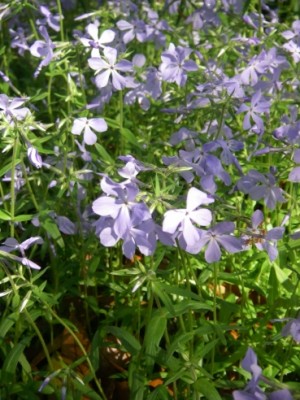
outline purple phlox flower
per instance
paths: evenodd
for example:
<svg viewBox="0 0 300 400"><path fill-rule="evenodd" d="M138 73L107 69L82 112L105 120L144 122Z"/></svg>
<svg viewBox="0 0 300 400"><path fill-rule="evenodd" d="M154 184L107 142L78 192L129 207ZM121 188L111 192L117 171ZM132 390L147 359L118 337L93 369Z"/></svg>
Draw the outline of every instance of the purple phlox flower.
<svg viewBox="0 0 300 400"><path fill-rule="evenodd" d="M15 173L14 176L14 180L15 190L18 191L26 184L26 180L23 177L23 172L21 167L19 163L16 167ZM11 171L10 171L6 173L2 179L3 182L11 182Z"/></svg>
<svg viewBox="0 0 300 400"><path fill-rule="evenodd" d="M222 84L226 88L228 95L234 98L243 98L245 97L245 93L243 88L242 85L241 76L239 75L237 75L231 78L225 77Z"/></svg>
<svg viewBox="0 0 300 400"><path fill-rule="evenodd" d="M300 61L300 37L296 38L298 39L291 40L283 45L282 48L289 52L291 55L293 59L296 64Z"/></svg>
<svg viewBox="0 0 300 400"><path fill-rule="evenodd" d="M258 250L263 250L267 252L269 257L270 261L274 261L278 256L277 243L278 240L282 239L284 232L284 227L278 227L267 230L262 227L264 219L262 211L256 210L251 217L252 227L247 230L247 234L243 238L244 243L246 250L250 244L254 244Z"/></svg>
<svg viewBox="0 0 300 400"><path fill-rule="evenodd" d="M6 75L5 75L3 71L0 71L0 78L3 79L4 82L10 84L11 84L10 78Z"/></svg>
<svg viewBox="0 0 300 400"><path fill-rule="evenodd" d="M277 93L281 91L283 84L280 80L281 70L278 68L272 73L269 72L264 75L266 79L265 80L261 80L252 88L256 91L259 90L269 95L269 96L273 96Z"/></svg>
<svg viewBox="0 0 300 400"><path fill-rule="evenodd" d="M293 400L293 399L289 390L285 389L278 390L271 393L265 394L259 386L259 381L263 379L262 370L257 362L257 357L253 349L249 347L243 360L241 364L242 368L251 373L251 379L244 390L233 391L233 396L234 400L267 400L265 399L274 400Z"/></svg>
<svg viewBox="0 0 300 400"><path fill-rule="evenodd" d="M187 196L186 208L182 209L170 210L165 213L162 227L163 231L172 234L182 232L183 237L188 246L193 246L200 239L198 229L193 225L196 224L202 226L208 226L211 222L212 218L212 214L210 210L198 207L201 205L206 205L214 202L214 199L203 192L193 187L189 189Z"/></svg>
<svg viewBox="0 0 300 400"><path fill-rule="evenodd" d="M131 22L130 22L123 20L118 21L116 25L117 25L118 29L123 33L122 35L122 39L125 44L126 44L130 42L136 38L139 42L143 42L147 39L146 26L145 22L141 20L137 19L135 20L131 20Z"/></svg>
<svg viewBox="0 0 300 400"><path fill-rule="evenodd" d="M273 136L277 139L282 141L286 141L290 144L300 143L300 120L297 120L298 114L298 110L296 106L292 106L289 108L290 112L290 117L286 115L282 116L281 122L284 124L273 131Z"/></svg>
<svg viewBox="0 0 300 400"><path fill-rule="evenodd" d="M10 29L9 28L9 32L11 36L11 47L13 48L17 48L20 55L24 55L25 51L28 50L29 50L29 46L27 42L27 39L26 34L24 28L20 27L19 26L16 30Z"/></svg>
<svg viewBox="0 0 300 400"><path fill-rule="evenodd" d="M123 183L124 184L130 183L138 185L140 185L143 183L137 179L136 178L137 174L140 172L140 168L137 166L135 162L129 161L128 161L124 167L119 169L118 170L118 174L122 177L126 179Z"/></svg>
<svg viewBox="0 0 300 400"><path fill-rule="evenodd" d="M296 166L298 167L294 167L289 174L288 180L292 182L300 182L300 166ZM295 163L300 164L300 149L296 149L293 156L293 160Z"/></svg>
<svg viewBox="0 0 300 400"><path fill-rule="evenodd" d="M268 397L269 400L293 400L293 398L289 390L287 389L281 389L269 394Z"/></svg>
<svg viewBox="0 0 300 400"><path fill-rule="evenodd" d="M204 24L203 17L200 9L197 9L191 14L189 16L186 20L185 22L189 24L192 24L193 30L198 30L202 28Z"/></svg>
<svg viewBox="0 0 300 400"><path fill-rule="evenodd" d="M138 247L141 253L148 256L154 253L156 246L156 239L155 235L151 235L154 230L155 225L152 219L148 219L140 223L136 226L132 225L126 232L123 238L123 243L122 247L123 253L127 258L132 259L135 253L136 246Z"/></svg>
<svg viewBox="0 0 300 400"><path fill-rule="evenodd" d="M243 150L244 146L245 145L241 142L234 139L222 140L224 139L218 139L204 144L203 148L207 151L214 151L220 148L222 149L220 157L222 162L226 165L230 165L232 164L237 168L240 173L242 173L242 170L237 158L236 158L232 152L239 151Z"/></svg>
<svg viewBox="0 0 300 400"><path fill-rule="evenodd" d="M195 71L199 70L197 64L192 60L187 60L187 59L193 51L191 49L180 46L175 47L175 45L171 42L167 51L163 52L161 56L162 62L160 66L161 75L163 80L169 82L176 82L180 86L184 86L186 82L187 78L187 72Z"/></svg>
<svg viewBox="0 0 300 400"><path fill-rule="evenodd" d="M251 96L251 101L249 106L244 103L239 108L236 113L246 112L243 122L243 128L248 131L252 127L251 118L255 123L260 132L264 132L264 123L262 119L258 114L265 114L269 112L270 108L270 102L264 99L260 90L259 90Z"/></svg>
<svg viewBox="0 0 300 400"><path fill-rule="evenodd" d="M112 82L108 82L107 86L103 88L101 88L100 94L91 101L86 107L88 110L92 109L100 113L102 112L105 104L109 103L113 93L113 87L111 83Z"/></svg>
<svg viewBox="0 0 300 400"><path fill-rule="evenodd" d="M262 40L256 37L257 36L251 37L245 37L240 34L239 34L231 40L233 40L238 43L242 43L244 45L243 47L244 49L245 45L248 47L252 46L256 46L260 44L261 44ZM242 49L241 51L243 51Z"/></svg>
<svg viewBox="0 0 300 400"><path fill-rule="evenodd" d="M132 259L135 253L136 246L138 247L141 253L148 256L154 253L156 245L156 238L152 233L154 229L154 222L150 218L139 223L137 220L129 222L122 236L123 242L122 249L123 253L127 258ZM119 241L121 237L117 235L114 229L114 219L109 217L102 217L95 223L96 229L96 233L99 237L101 244L106 247L112 247Z"/></svg>
<svg viewBox="0 0 300 400"><path fill-rule="evenodd" d="M0 3L0 21L4 20L5 17L9 15L11 11L10 6L11 5L7 4Z"/></svg>
<svg viewBox="0 0 300 400"><path fill-rule="evenodd" d="M56 46L55 45L50 38L47 31L46 27L42 25L42 26L39 27L39 31L42 36L44 39L44 41L40 40L35 41L31 47L30 46L30 51L32 55L39 58L43 58L43 59L36 70L34 74L35 79L39 74L42 68L46 66L50 63L54 56L53 50Z"/></svg>
<svg viewBox="0 0 300 400"><path fill-rule="evenodd" d="M267 398L266 396L259 386L259 381L261 377L261 369L257 363L257 357L255 353L252 348L248 348L247 352L241 364L242 368L251 373L252 377L248 383L245 389L241 391L234 391L233 396L234 400L266 400Z"/></svg>
<svg viewBox="0 0 300 400"><path fill-rule="evenodd" d="M215 156L207 152L204 146L201 148L196 148L190 151L180 150L179 152L179 156L169 157L163 157L164 164L169 165L173 165L179 167L186 167L187 170L180 171L180 175L190 184L194 179L194 172L200 179L200 183L203 189L213 194L216 191L217 187L214 181L215 177L217 177L223 181L227 186L230 185L231 181L229 174L224 169L219 159Z"/></svg>
<svg viewBox="0 0 300 400"><path fill-rule="evenodd" d="M166 42L166 38L163 32L164 31L171 31L171 29L167 22L164 20L159 20L159 17L157 12L151 9L149 9L147 13L148 19L148 23L146 26L147 40L153 40L155 43L157 47L164 47Z"/></svg>
<svg viewBox="0 0 300 400"><path fill-rule="evenodd" d="M215 193L217 187L214 181L215 177L217 177L223 181L226 186L229 186L231 183L231 179L228 173L224 169L219 158L214 155L209 153L211 149L204 144L202 149L198 148L196 150L196 156L193 161L198 165L194 168L196 173L200 178L200 183L203 189L211 193ZM184 150L179 153L184 153Z"/></svg>
<svg viewBox="0 0 300 400"><path fill-rule="evenodd" d="M282 36L287 40L288 40L292 39L296 37L300 37L300 20L297 20L292 23L292 30L287 30L281 33Z"/></svg>
<svg viewBox="0 0 300 400"><path fill-rule="evenodd" d="M145 55L141 53L138 53L133 56L132 61L133 65L138 68L142 68L145 64L146 63L146 59Z"/></svg>
<svg viewBox="0 0 300 400"><path fill-rule="evenodd" d="M51 28L57 32L61 31L60 30L60 15L53 15L49 9L48 7L42 5L38 8L41 13L45 18L41 20L37 20L37 24L39 25L43 25L47 24Z"/></svg>
<svg viewBox="0 0 300 400"><path fill-rule="evenodd" d="M15 98L9 99L9 97L4 94L0 94L0 117L4 116L11 125L14 125L14 122L23 120L29 113L30 115L30 110L26 107L21 107L26 101L28 99L20 98Z"/></svg>
<svg viewBox="0 0 300 400"><path fill-rule="evenodd" d="M206 245L205 256L205 260L209 263L211 263L219 261L221 257L221 250L220 246L230 253L235 253L243 250L242 244L242 240L231 235L235 228L234 222L220 222L211 228L207 231L202 231L200 239L197 244L199 251Z"/></svg>
<svg viewBox="0 0 300 400"><path fill-rule="evenodd" d="M162 92L162 84L161 73L156 68L152 67L151 67L147 69L146 74L146 80L144 88L151 97L156 100L157 99L161 96Z"/></svg>
<svg viewBox="0 0 300 400"><path fill-rule="evenodd" d="M184 142L185 146L186 151L191 151L195 149L195 146L197 142L199 143L200 142L196 140L199 135L199 133L198 132L189 130L188 128L183 127L179 129L179 130L172 134L171 139L170 137L169 143L173 146L178 144L182 142Z"/></svg>
<svg viewBox="0 0 300 400"><path fill-rule="evenodd" d="M139 10L137 5L133 2L130 0L110 0L112 1L108 1L109 6L112 7L114 13L121 14L124 16L128 17L132 14L137 14Z"/></svg>
<svg viewBox="0 0 300 400"><path fill-rule="evenodd" d="M194 163L193 158L194 157L188 157L188 159L183 157L182 156L182 151L179 152L179 157L177 156L170 156L172 157L163 156L162 159L163 163L168 166L173 165L171 166L179 167L180 169L179 175L183 177L187 183L191 183L194 179L194 169L198 167L196 163ZM193 151L189 153L194 153Z"/></svg>
<svg viewBox="0 0 300 400"><path fill-rule="evenodd" d="M112 43L115 38L115 32L109 29L102 32L100 36L99 35L99 24L95 22L90 24L86 27L86 31L89 36L88 38L84 37L81 37L80 40L85 47L88 47L92 49L91 53L91 57L95 58L100 57L100 53L99 49L101 48L105 48L106 44Z"/></svg>
<svg viewBox="0 0 300 400"><path fill-rule="evenodd" d="M261 56L264 57L264 61L266 62L266 68L269 72L273 74L276 70L281 72L284 68L285 69L289 68L289 64L286 58L286 57L277 54L277 47L273 47L267 51L262 51Z"/></svg>
<svg viewBox="0 0 300 400"><path fill-rule="evenodd" d="M131 228L131 226L142 222L152 217L147 206L143 202L137 203L136 198L139 191L138 187L136 185L130 184L123 186L112 181L106 177L104 177L101 182L101 187L103 191L110 195L108 196L103 196L94 201L92 207L94 213L104 217L111 217L113 221L112 229L118 238L123 238L127 230Z"/></svg>
<svg viewBox="0 0 300 400"><path fill-rule="evenodd" d="M148 99L149 94L145 89L145 84L143 83L136 83L134 80L132 84L128 84L127 83L127 87L133 87L133 89L127 92L124 97L124 103L128 105L132 105L133 104L137 101L141 108L146 111L150 108L150 102L149 97ZM129 77L127 77L128 83L129 83Z"/></svg>
<svg viewBox="0 0 300 400"><path fill-rule="evenodd" d="M85 143L89 145L94 145L97 141L97 137L94 131L99 132L105 132L108 128L107 124L103 118L97 118L87 119L86 117L82 117L82 118L75 119L72 128L71 132L75 135L80 135L84 130L84 136L83 138Z"/></svg>
<svg viewBox="0 0 300 400"><path fill-rule="evenodd" d="M80 144L76 139L75 142L77 145L81 153L81 157L84 161L89 162L93 161L92 160L92 157L90 152L86 150L84 140L82 144Z"/></svg>
<svg viewBox="0 0 300 400"><path fill-rule="evenodd" d="M181 3L181 0L165 0L165 8L170 14L174 14L178 13L178 9ZM188 5L190 4L186 4L186 7L190 6ZM189 3L188 1L187 3Z"/></svg>
<svg viewBox="0 0 300 400"><path fill-rule="evenodd" d="M239 190L246 194L249 194L252 199L257 201L263 198L266 206L271 210L275 208L277 202L281 203L286 201L283 196L284 192L280 187L276 186L276 178L272 172L266 174L262 174L255 170L249 170L248 174L239 179L237 186Z"/></svg>
<svg viewBox="0 0 300 400"><path fill-rule="evenodd" d="M246 1L247 0L222 0L222 4L226 13L228 13L232 12L236 14L241 14L243 10L244 5Z"/></svg>
<svg viewBox="0 0 300 400"><path fill-rule="evenodd" d="M71 221L68 217L64 216L55 215L55 218L54 218L58 226L59 230L63 233L67 235L74 235L77 231L75 224Z"/></svg>
<svg viewBox="0 0 300 400"><path fill-rule="evenodd" d="M281 334L283 337L290 336L296 341L294 342L300 343L300 318L295 318L297 319L290 319L288 323L282 328Z"/></svg>
<svg viewBox="0 0 300 400"><path fill-rule="evenodd" d="M42 238L38 236L36 237L32 237L20 243L14 238L10 238L6 239L3 243L3 246L0 246L0 251L7 252L5 253L10 253L16 250L20 252L22 257L19 257L15 256L14 259L19 262L23 265L30 268L35 269L40 269L41 267L27 258L25 252L28 248L36 244L41 244L44 242Z"/></svg>
<svg viewBox="0 0 300 400"><path fill-rule="evenodd" d="M148 171L152 169L150 167L146 167L142 162L136 159L131 155L122 155L117 158L126 163L129 162L130 162L134 163L136 170L141 171Z"/></svg>
<svg viewBox="0 0 300 400"><path fill-rule="evenodd" d="M243 21L248 25L252 27L253 29L258 30L258 29L260 25L261 18L263 18L263 15L260 16L258 13L254 13L253 12L246 14L243 15Z"/></svg>
<svg viewBox="0 0 300 400"><path fill-rule="evenodd" d="M194 31L195 30L203 29L203 27L208 27L209 25L218 26L220 22L219 18L214 9L216 2L213 0L207 0L202 7L197 9L186 19L186 23L191 23Z"/></svg>
<svg viewBox="0 0 300 400"><path fill-rule="evenodd" d="M254 86L258 81L259 75L263 74L266 70L267 67L267 63L261 55L260 55L253 57L250 61L248 65L241 73L241 80L243 84Z"/></svg>
<svg viewBox="0 0 300 400"><path fill-rule="evenodd" d="M28 158L31 164L38 169L40 169L43 165L42 157L41 157L36 148L29 144L28 146L27 153Z"/></svg>
<svg viewBox="0 0 300 400"><path fill-rule="evenodd" d="M127 82L125 77L121 75L118 71L125 72L129 72L133 71L131 62L127 60L122 60L117 63L117 50L113 48L106 47L103 51L104 55L104 59L102 58L90 58L88 61L90 67L96 71L95 83L98 88L102 88L106 87L109 81L111 75L112 83L113 87L117 90L121 90L126 87Z"/></svg>

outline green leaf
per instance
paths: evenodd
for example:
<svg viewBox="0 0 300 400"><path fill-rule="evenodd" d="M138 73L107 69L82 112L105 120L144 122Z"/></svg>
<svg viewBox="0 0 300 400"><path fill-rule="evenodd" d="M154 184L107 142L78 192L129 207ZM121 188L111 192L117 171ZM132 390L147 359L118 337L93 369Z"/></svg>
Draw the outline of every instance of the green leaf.
<svg viewBox="0 0 300 400"><path fill-rule="evenodd" d="M2 368L5 373L10 375L11 376L15 375L17 363L21 361L20 360L24 350L29 343L29 338L27 338L22 340L13 347L9 353L4 361Z"/></svg>
<svg viewBox="0 0 300 400"><path fill-rule="evenodd" d="M0 177L4 175L9 171L11 171L12 167L12 161L6 165L2 168L0 170ZM16 160L15 160L14 164L16 165L20 163L21 161L22 160L18 159Z"/></svg>
<svg viewBox="0 0 300 400"><path fill-rule="evenodd" d="M9 221L11 220L11 216L9 212L5 210L0 210L0 220Z"/></svg>
<svg viewBox="0 0 300 400"><path fill-rule="evenodd" d="M7 333L12 327L16 322L18 318L19 313L15 312L4 318L0 325L0 338L5 338L5 337Z"/></svg>
<svg viewBox="0 0 300 400"><path fill-rule="evenodd" d="M46 218L41 220L41 225L49 234L58 244L61 248L64 248L65 247L64 242L62 238L61 234L55 222L50 218Z"/></svg>
<svg viewBox="0 0 300 400"><path fill-rule="evenodd" d="M14 221L18 222L22 222L32 220L33 216L33 215L28 214L25 214L21 215L15 216Z"/></svg>
<svg viewBox="0 0 300 400"><path fill-rule="evenodd" d="M173 305L168 295L167 295L159 282L155 281L156 282L151 282L153 292L158 296L165 306L170 314L172 315L170 316L175 316L175 310Z"/></svg>
<svg viewBox="0 0 300 400"><path fill-rule="evenodd" d="M95 146L98 153L102 159L110 165L114 165L115 163L114 159L113 159L101 144L97 143L96 142Z"/></svg>
<svg viewBox="0 0 300 400"><path fill-rule="evenodd" d="M144 339L146 358L146 364L150 369L154 364L155 358L159 351L159 344L161 340L167 326L167 320L166 316L160 314L156 314L158 315L153 316L149 322L146 327L145 339Z"/></svg>
<svg viewBox="0 0 300 400"><path fill-rule="evenodd" d="M141 350L141 345L139 341L130 333L126 330L122 328L110 326L108 328L107 326L107 331L117 337L122 343L122 344L125 348L130 354L135 355Z"/></svg>
<svg viewBox="0 0 300 400"><path fill-rule="evenodd" d="M222 400L218 392L214 386L209 380L201 378L202 379L198 379L195 384L196 389L205 396L206 400Z"/></svg>
<svg viewBox="0 0 300 400"><path fill-rule="evenodd" d="M134 146L138 148L140 148L140 146L137 140L137 138L129 129L125 128L121 128L120 131L122 136L130 143Z"/></svg>

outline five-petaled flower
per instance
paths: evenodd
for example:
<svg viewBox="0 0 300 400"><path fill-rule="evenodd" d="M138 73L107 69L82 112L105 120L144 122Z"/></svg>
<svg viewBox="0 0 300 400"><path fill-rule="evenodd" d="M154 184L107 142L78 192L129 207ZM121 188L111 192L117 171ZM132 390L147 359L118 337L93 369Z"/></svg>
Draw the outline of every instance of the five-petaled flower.
<svg viewBox="0 0 300 400"><path fill-rule="evenodd" d="M85 143L89 145L93 145L97 142L97 137L94 131L99 132L104 132L108 129L107 124L103 118L97 118L87 119L86 117L82 117L82 118L75 119L73 125L71 132L75 135L79 135L83 132L83 138Z"/></svg>

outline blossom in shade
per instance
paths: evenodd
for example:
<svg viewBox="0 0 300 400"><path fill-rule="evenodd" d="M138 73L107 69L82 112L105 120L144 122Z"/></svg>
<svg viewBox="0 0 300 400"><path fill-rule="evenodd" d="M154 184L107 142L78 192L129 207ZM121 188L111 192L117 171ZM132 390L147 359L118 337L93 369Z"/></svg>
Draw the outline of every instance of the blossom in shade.
<svg viewBox="0 0 300 400"><path fill-rule="evenodd" d="M130 22L124 20L120 20L116 24L119 30L123 32L122 38L124 43L126 44L130 42L136 38L139 42L143 42L145 41L147 37L146 30L146 24L141 20L133 20Z"/></svg>
<svg viewBox="0 0 300 400"><path fill-rule="evenodd" d="M31 47L30 46L30 51L32 55L39 58L43 58L43 59L36 70L34 74L35 79L39 74L42 68L48 65L51 61L54 55L53 50L55 46L48 34L46 27L42 25L38 28L40 33L44 39L44 41L40 40L35 41Z"/></svg>
<svg viewBox="0 0 300 400"><path fill-rule="evenodd" d="M72 128L71 132L75 135L80 135L83 131L83 137L84 143L88 144L89 145L93 145L96 143L97 139L95 132L104 132L108 129L106 121L102 118L95 118L89 119L85 117L75 119Z"/></svg>
<svg viewBox="0 0 300 400"><path fill-rule="evenodd" d="M103 88L107 86L111 76L112 85L116 90L120 90L126 87L127 82L125 77L118 72L127 72L132 71L132 63L127 60L122 60L117 63L117 50L113 48L106 47L103 51L105 58L93 57L88 60L89 65L92 69L96 71L95 83L98 88Z"/></svg>
<svg viewBox="0 0 300 400"><path fill-rule="evenodd" d="M241 363L242 368L251 373L251 378L244 390L237 390L233 391L233 399L236 400L293 400L291 393L287 389L283 389L277 390L271 393L265 393L259 386L259 381L263 379L262 373L262 369L258 364L257 357L253 349L249 347L244 358ZM269 382L265 378L264 381Z"/></svg>
<svg viewBox="0 0 300 400"><path fill-rule="evenodd" d="M29 160L32 165L38 169L42 167L43 163L42 159L40 155L37 150L32 146L30 144L27 150L27 155Z"/></svg>
<svg viewBox="0 0 300 400"><path fill-rule="evenodd" d="M43 239L41 237L37 236L36 237L32 237L20 243L14 238L8 238L4 241L2 246L0 246L0 251L8 253L10 253L16 250L20 252L21 253L21 257L16 256L15 255L13 259L18 262L27 267L34 269L40 269L41 267L32 261L27 258L25 252L28 248L36 244L41 244L43 243Z"/></svg>
<svg viewBox="0 0 300 400"><path fill-rule="evenodd" d="M100 57L100 53L99 49L104 48L105 46L113 41L115 37L115 32L109 29L104 31L99 35L99 28L98 24L95 22L90 24L86 27L86 31L89 37L81 37L80 40L85 47L88 47L92 49L91 52L91 56L94 57Z"/></svg>
<svg viewBox="0 0 300 400"><path fill-rule="evenodd" d="M220 260L221 256L221 246L230 253L235 253L243 250L242 240L231 235L235 228L234 222L220 222L211 228L207 231L202 231L200 239L197 244L199 251L206 246L205 255L205 260L209 263L216 262Z"/></svg>
<svg viewBox="0 0 300 400"><path fill-rule="evenodd" d="M296 64L300 61L300 38L296 39L298 40L291 40L286 43L282 46L284 49L290 53L293 59Z"/></svg>
<svg viewBox="0 0 300 400"><path fill-rule="evenodd" d="M243 237L244 244L247 248L250 244L254 244L258 250L263 250L267 252L269 257L272 262L278 257L277 242L278 240L282 239L284 232L284 227L279 227L273 228L267 231L262 228L264 218L263 214L261 210L256 210L253 214L251 219L252 225L251 229L247 231L247 235Z"/></svg>
<svg viewBox="0 0 300 400"><path fill-rule="evenodd" d="M161 75L163 80L169 82L176 82L180 86L184 86L186 82L187 78L187 73L193 71L197 71L198 67L196 63L192 60L187 59L193 51L191 49L180 46L176 46L171 42L167 51L163 52L161 56L162 63L160 66Z"/></svg>
<svg viewBox="0 0 300 400"><path fill-rule="evenodd" d="M20 55L24 55L25 51L29 50L29 46L27 42L27 39L25 31L23 27L19 27L15 29L17 30L9 29L9 32L11 36L11 47L13 48L17 48Z"/></svg>
<svg viewBox="0 0 300 400"><path fill-rule="evenodd" d="M297 20L292 23L292 30L287 30L281 33L282 36L287 40L294 39L292 38L300 37L300 20Z"/></svg>
<svg viewBox="0 0 300 400"><path fill-rule="evenodd" d="M292 182L300 182L300 166L297 166L293 168L289 174L288 180ZM296 149L293 156L294 163L295 162L298 164L300 164L300 149Z"/></svg>
<svg viewBox="0 0 300 400"><path fill-rule="evenodd" d="M105 217L110 217L113 219L113 223L112 227L118 238L123 238L127 230L131 228L133 225L137 225L137 222L142 222L152 217L145 203L136 201L136 197L139 191L136 185L128 184L125 186L116 183L105 177L101 180L101 188L109 195L100 197L93 202L92 208L95 214Z"/></svg>
<svg viewBox="0 0 300 400"><path fill-rule="evenodd" d="M187 197L186 208L182 209L170 210L165 213L163 223L163 231L173 234L177 231L178 235L181 231L184 239L188 246L194 246L195 244L200 238L198 230L194 224L202 226L207 226L211 223L212 217L211 211L207 209L199 208L199 206L204 204L206 205L211 203L215 200L203 192L193 187L189 191Z"/></svg>
<svg viewBox="0 0 300 400"><path fill-rule="evenodd" d="M263 56L262 58L259 54L258 56L253 57L250 61L248 65L241 73L240 77L243 84L254 86L258 81L260 75L264 73L267 67L267 64Z"/></svg>
<svg viewBox="0 0 300 400"><path fill-rule="evenodd" d="M275 208L277 202L281 203L286 201L283 195L284 191L280 187L276 186L276 177L272 171L266 174L262 174L255 170L249 170L248 174L239 179L237 186L239 190L246 194L249 194L252 199L257 201L258 200L263 199L266 206L271 210Z"/></svg>
<svg viewBox="0 0 300 400"><path fill-rule="evenodd" d="M14 98L10 99L9 97L4 94L0 94L0 117L3 116L7 119L9 123L13 125L15 121L19 121L25 119L25 118L30 112L28 108L26 107L20 107L25 103L26 99L20 98Z"/></svg>
<svg viewBox="0 0 300 400"><path fill-rule="evenodd" d="M248 130L252 127L251 120L253 120L260 133L264 133L264 124L260 114L264 114L269 112L270 106L270 102L264 99L260 90L254 93L251 99L250 105L245 104L245 103L240 106L237 112L238 113L246 112L243 122L243 129Z"/></svg>
<svg viewBox="0 0 300 400"><path fill-rule="evenodd" d="M44 19L36 21L39 22L37 23L43 25L47 24L50 27L57 32L61 31L60 30L60 15L53 15L49 9L49 8L43 5L42 4L39 8L39 10L44 17Z"/></svg>
<svg viewBox="0 0 300 400"><path fill-rule="evenodd" d="M281 332L281 335L284 337L288 336L292 336L295 341L295 342L300 343L300 319L298 318L296 319L290 319L288 323L284 326Z"/></svg>

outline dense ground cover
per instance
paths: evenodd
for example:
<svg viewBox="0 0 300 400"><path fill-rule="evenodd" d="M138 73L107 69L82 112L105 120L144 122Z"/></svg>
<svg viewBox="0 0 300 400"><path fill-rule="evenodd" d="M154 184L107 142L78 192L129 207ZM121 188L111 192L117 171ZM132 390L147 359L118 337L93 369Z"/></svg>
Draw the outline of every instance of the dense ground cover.
<svg viewBox="0 0 300 400"><path fill-rule="evenodd" d="M30 0L14 0L0 4L0 161L0 399L130 399L287 400L300 398L299 369L300 318L298 318L300 266L298 257L300 245L299 210L300 154L299 83L300 47L300 9L298 1L279 2L259 0L92 1L60 0L49 2Z"/></svg>

